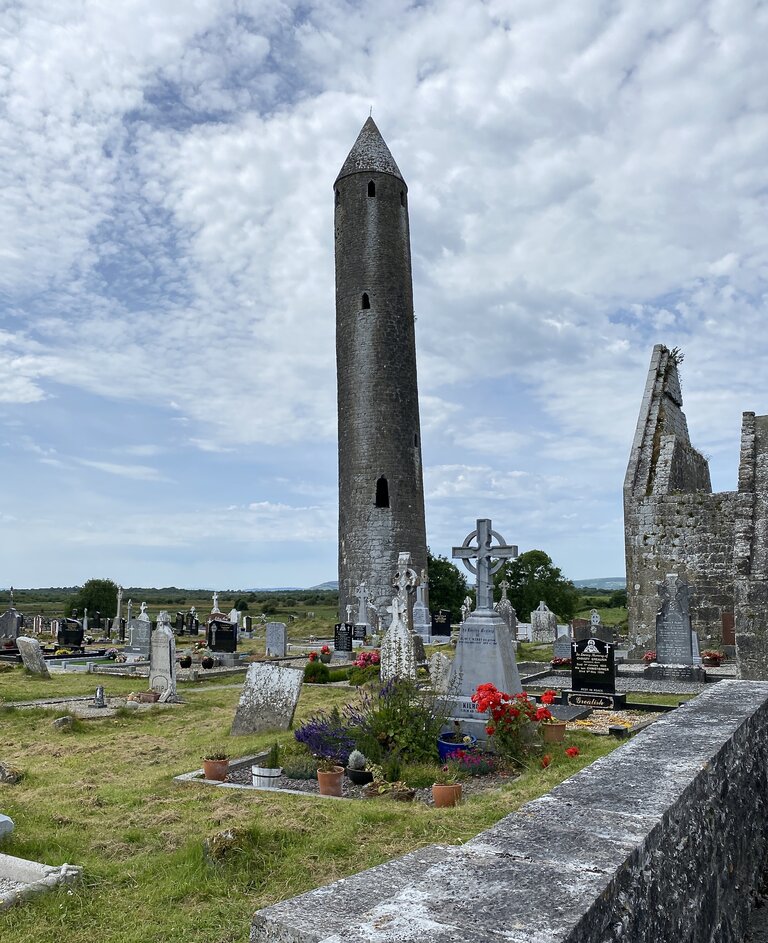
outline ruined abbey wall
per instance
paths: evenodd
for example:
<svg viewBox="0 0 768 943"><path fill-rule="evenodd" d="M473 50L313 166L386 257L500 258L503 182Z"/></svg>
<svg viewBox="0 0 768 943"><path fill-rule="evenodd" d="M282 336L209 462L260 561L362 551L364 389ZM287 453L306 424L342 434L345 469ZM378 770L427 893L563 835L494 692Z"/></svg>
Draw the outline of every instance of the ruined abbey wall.
<svg viewBox="0 0 768 943"><path fill-rule="evenodd" d="M768 418L745 412L743 419L738 491L712 493L707 461L690 442L678 373L679 355L658 344L654 349L624 487L625 543L630 639L636 650L655 647L655 620L659 605L658 585L672 571L689 583L692 626L702 639L721 644L723 617L735 619L737 652L742 677L765 678L768 661L768 487Z"/></svg>

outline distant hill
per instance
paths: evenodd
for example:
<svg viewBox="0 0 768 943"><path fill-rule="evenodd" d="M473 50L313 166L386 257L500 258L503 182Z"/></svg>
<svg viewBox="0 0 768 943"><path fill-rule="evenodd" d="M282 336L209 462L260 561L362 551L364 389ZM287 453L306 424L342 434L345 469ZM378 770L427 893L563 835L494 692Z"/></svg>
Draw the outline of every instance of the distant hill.
<svg viewBox="0 0 768 943"><path fill-rule="evenodd" d="M608 590L622 590L626 588L626 577L613 577L611 578L598 578L582 580L574 580L573 583L577 588L586 587Z"/></svg>
<svg viewBox="0 0 768 943"><path fill-rule="evenodd" d="M314 590L331 590L335 591L338 590L338 580L331 580L308 588Z"/></svg>

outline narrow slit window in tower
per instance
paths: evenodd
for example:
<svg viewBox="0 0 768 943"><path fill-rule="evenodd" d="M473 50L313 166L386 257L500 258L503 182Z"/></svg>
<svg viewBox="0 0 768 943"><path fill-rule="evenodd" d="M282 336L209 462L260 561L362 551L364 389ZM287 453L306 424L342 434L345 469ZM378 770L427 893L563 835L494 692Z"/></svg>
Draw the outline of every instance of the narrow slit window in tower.
<svg viewBox="0 0 768 943"><path fill-rule="evenodd" d="M368 293L362 293L361 309L370 309L370 302Z"/></svg>
<svg viewBox="0 0 768 943"><path fill-rule="evenodd" d="M340 193L338 189L336 189L335 192L335 204L337 207L340 203Z"/></svg>
<svg viewBox="0 0 768 943"><path fill-rule="evenodd" d="M404 191L400 191L400 198L401 204L404 208L406 204L406 200Z"/></svg>
<svg viewBox="0 0 768 943"><path fill-rule="evenodd" d="M368 197L376 197L376 187L374 181L369 181L368 186Z"/></svg>
<svg viewBox="0 0 768 943"><path fill-rule="evenodd" d="M386 477L382 476L377 479L376 486L375 506L381 508L390 508L388 485Z"/></svg>
<svg viewBox="0 0 768 943"><path fill-rule="evenodd" d="M419 443L418 437L418 433L415 433L414 436L414 447L418 447Z"/></svg>

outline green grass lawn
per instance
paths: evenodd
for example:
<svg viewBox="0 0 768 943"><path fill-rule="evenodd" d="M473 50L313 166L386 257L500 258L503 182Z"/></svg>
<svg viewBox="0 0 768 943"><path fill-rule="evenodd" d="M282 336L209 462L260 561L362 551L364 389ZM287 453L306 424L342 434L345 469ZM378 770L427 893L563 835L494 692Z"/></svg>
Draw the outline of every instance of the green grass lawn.
<svg viewBox="0 0 768 943"><path fill-rule="evenodd" d="M464 841L618 745L613 739L574 733L567 742L583 751L577 759L568 759L560 746L552 748L553 762L545 771L537 766L502 788L470 799L457 809L436 810L417 803L407 806L384 799L343 802L173 784L172 776L200 767L203 754L221 748L236 758L270 745L275 735L228 737L239 690L223 685L181 686L186 703L176 708L77 723L72 733L55 730L50 722L60 711L0 709L0 759L21 768L26 776L17 786L0 785L0 810L14 819L17 830L0 845L3 852L55 865L66 862L84 867L84 881L0 913L0 937L19 943L92 943L100 938L115 943L246 943L252 911L433 842L455 843ZM44 682L16 670L0 675L0 695L4 700L92 692L95 676L71 675ZM350 698L349 690L304 686L297 720L322 706L340 705ZM243 830L236 848L226 860L212 864L203 853L203 840L231 826ZM101 677L109 696L145 682Z"/></svg>

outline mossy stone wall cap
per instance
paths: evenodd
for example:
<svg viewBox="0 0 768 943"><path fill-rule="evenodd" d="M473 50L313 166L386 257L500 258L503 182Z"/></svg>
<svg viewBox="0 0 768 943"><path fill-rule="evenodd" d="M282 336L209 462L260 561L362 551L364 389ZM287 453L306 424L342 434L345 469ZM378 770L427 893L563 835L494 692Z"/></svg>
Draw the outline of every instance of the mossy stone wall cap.
<svg viewBox="0 0 768 943"><path fill-rule="evenodd" d="M337 180L354 173L369 172L377 172L388 173L402 180L402 175L390 151L373 119L369 117L364 124L338 175Z"/></svg>

